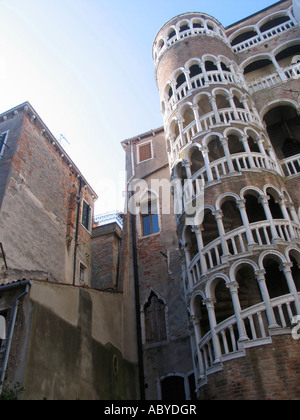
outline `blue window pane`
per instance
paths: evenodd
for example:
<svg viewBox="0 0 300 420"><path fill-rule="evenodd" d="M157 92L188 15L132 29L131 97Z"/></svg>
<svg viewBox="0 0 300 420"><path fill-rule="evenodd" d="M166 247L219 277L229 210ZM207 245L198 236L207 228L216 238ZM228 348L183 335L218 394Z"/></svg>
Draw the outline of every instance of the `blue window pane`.
<svg viewBox="0 0 300 420"><path fill-rule="evenodd" d="M152 228L153 232L151 233L158 233L160 231L159 228L159 223L158 214L153 214L152 217Z"/></svg>
<svg viewBox="0 0 300 420"><path fill-rule="evenodd" d="M143 235L146 236L150 235L151 233L150 220L150 216L144 216L143 219Z"/></svg>

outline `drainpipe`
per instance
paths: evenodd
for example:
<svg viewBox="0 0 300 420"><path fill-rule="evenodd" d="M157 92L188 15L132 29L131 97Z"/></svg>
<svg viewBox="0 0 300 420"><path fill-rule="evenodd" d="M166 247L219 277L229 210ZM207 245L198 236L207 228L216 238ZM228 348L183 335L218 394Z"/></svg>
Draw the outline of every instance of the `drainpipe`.
<svg viewBox="0 0 300 420"><path fill-rule="evenodd" d="M143 355L142 334L141 330L140 305L139 282L138 267L137 251L136 242L136 227L135 229L136 220L135 215L131 214L131 219L132 244L133 257L134 273L135 298L136 319L137 325L137 335L138 357L139 374L140 392L141 401L145 401L145 381L144 370Z"/></svg>
<svg viewBox="0 0 300 420"><path fill-rule="evenodd" d="M32 284L31 280L23 280L20 282L14 283L10 285L0 286L0 292L7 292L25 286L25 290L16 300L14 306L11 324L8 338L2 370L0 378L0 396L2 393L3 387L3 383L5 379L11 348L15 327L20 303L21 299L25 297L29 293L29 289Z"/></svg>
<svg viewBox="0 0 300 420"><path fill-rule="evenodd" d="M76 224L75 239L74 257L73 274L73 286L75 286L76 278L76 271L77 253L78 241L79 227L80 207L81 203L82 183L82 179L80 176L79 181L79 189L78 194L76 198L77 208Z"/></svg>
<svg viewBox="0 0 300 420"><path fill-rule="evenodd" d="M134 214L130 214L131 229L132 243L133 263L134 277L135 299L135 307L137 327L137 339L138 361L139 376L140 394L140 398L143 402L145 399L145 380L144 371L143 352L142 335L141 324L139 284L138 263L137 255L136 232L136 218ZM130 183L135 177L135 166L133 148L133 141L130 141L130 147L131 163L132 173L130 178L127 182L127 198L129 195L128 188ZM133 193L132 191L130 195L132 197ZM128 212L128 205L127 210Z"/></svg>

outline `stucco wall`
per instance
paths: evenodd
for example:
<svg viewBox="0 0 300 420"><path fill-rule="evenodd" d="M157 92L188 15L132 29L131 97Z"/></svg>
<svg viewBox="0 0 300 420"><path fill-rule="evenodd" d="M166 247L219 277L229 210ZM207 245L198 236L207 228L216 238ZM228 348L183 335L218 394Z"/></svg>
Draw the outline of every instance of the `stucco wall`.
<svg viewBox="0 0 300 420"><path fill-rule="evenodd" d="M22 398L32 400L40 400L44 398L56 400L71 400L138 399L137 379L136 344L134 340L128 343L123 327L124 297L119 293L106 293L88 289L42 282L34 282L30 292L30 299L33 309L31 331L27 357L24 384L26 391Z"/></svg>

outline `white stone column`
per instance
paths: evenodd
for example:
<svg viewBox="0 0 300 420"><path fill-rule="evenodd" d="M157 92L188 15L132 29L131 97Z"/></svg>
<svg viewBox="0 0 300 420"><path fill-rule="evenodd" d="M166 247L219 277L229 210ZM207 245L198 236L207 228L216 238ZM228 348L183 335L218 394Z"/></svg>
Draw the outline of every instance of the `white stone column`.
<svg viewBox="0 0 300 420"><path fill-rule="evenodd" d="M221 76L221 80L224 81L226 81L223 71L220 60L216 60L215 65L216 65Z"/></svg>
<svg viewBox="0 0 300 420"><path fill-rule="evenodd" d="M256 270L255 273L256 278L258 282L263 300L266 306L266 311L270 329L274 328L278 328L279 326L277 323L273 309L271 305L270 297L269 294L266 283L265 276L266 272L263 268L262 270Z"/></svg>
<svg viewBox="0 0 300 420"><path fill-rule="evenodd" d="M201 352L199 347L202 337L200 323L200 319L197 317L193 315L192 317L195 334L196 343L198 360L199 364L200 378L206 377L205 376L205 369L203 361Z"/></svg>
<svg viewBox="0 0 300 420"><path fill-rule="evenodd" d="M241 308L239 299L238 294L238 290L239 286L236 280L226 284L226 287L229 288L233 304L235 315L237 321L237 325L239 334L239 338L238 342L242 342L249 341L249 339L247 335L244 323L241 316Z"/></svg>
<svg viewBox="0 0 300 420"><path fill-rule="evenodd" d="M295 301L295 305L297 313L297 315L300 315L300 304L298 292L296 288L291 269L292 269L293 265L294 264L290 262L286 262L281 264L280 269L284 274L287 281L288 286L290 293L294 295Z"/></svg>
<svg viewBox="0 0 300 420"><path fill-rule="evenodd" d="M223 253L223 257L230 256L232 255L230 254L227 242L225 239L226 232L225 231L222 219L223 219L223 212L220 210L218 210L212 213L215 217L217 223L219 235L220 236Z"/></svg>
<svg viewBox="0 0 300 420"><path fill-rule="evenodd" d="M219 338L216 332L217 321L216 320L214 304L215 303L213 299L209 298L204 301L204 302L207 308L209 320L213 346L215 355L215 358L214 363L220 363L221 361L221 348Z"/></svg>
<svg viewBox="0 0 300 420"><path fill-rule="evenodd" d="M220 118L218 109L216 104L216 100L215 97L210 97L209 100L211 104L215 117L216 121L217 124L221 123L221 119Z"/></svg>
<svg viewBox="0 0 300 420"><path fill-rule="evenodd" d="M235 172L235 170L230 153L230 151L228 145L228 140L227 138L224 138L220 139L220 140L223 147L224 153L226 157L228 165L229 171L230 172Z"/></svg>
<svg viewBox="0 0 300 420"><path fill-rule="evenodd" d="M190 252L190 248L188 244L185 244L184 247L185 257L186 261L187 271L185 272L187 272L189 287L190 291L193 287L194 283L191 275L189 269L189 267L191 263Z"/></svg>
<svg viewBox="0 0 300 420"><path fill-rule="evenodd" d="M284 72L284 71L280 66L277 61L275 57L274 57L271 53L270 58L272 61L282 81L287 81L288 79L285 73Z"/></svg>
<svg viewBox="0 0 300 420"><path fill-rule="evenodd" d="M209 80L207 74L205 64L206 63L201 60L200 62L200 66L204 77L205 83L207 85L209 84Z"/></svg>
<svg viewBox="0 0 300 420"><path fill-rule="evenodd" d="M197 130L198 133L203 131L202 126L200 119L198 107L197 105L193 105L192 107L194 114L196 122Z"/></svg>
<svg viewBox="0 0 300 420"><path fill-rule="evenodd" d="M278 203L280 206L284 219L288 221L289 222L288 227L292 241L296 239L296 235L293 227L291 221L289 214L286 207L287 200L285 200L283 196L279 199Z"/></svg>
<svg viewBox="0 0 300 420"><path fill-rule="evenodd" d="M233 111L235 120L240 120L234 100L234 95L230 93L228 93L227 96L227 100L228 100Z"/></svg>
<svg viewBox="0 0 300 420"><path fill-rule="evenodd" d="M264 209L267 220L270 222L270 227L272 235L273 241L279 239L280 239L278 235L276 227L274 223L273 217L270 210L268 202L270 198L269 196L265 195L264 195L260 197L259 200L262 205Z"/></svg>
<svg viewBox="0 0 300 420"><path fill-rule="evenodd" d="M254 239L253 234L251 230L249 221L246 209L246 201L245 199L243 200L237 200L237 206L240 212L242 220L246 230L246 234L248 245L256 245L256 243Z"/></svg>
<svg viewBox="0 0 300 420"><path fill-rule="evenodd" d="M190 70L185 69L184 72L185 75L188 88L189 91L192 90L192 87L189 74L190 74L189 71Z"/></svg>
<svg viewBox="0 0 300 420"><path fill-rule="evenodd" d="M300 223L298 215L296 211L293 203L291 201L288 205L289 209L291 213L291 215L293 219L293 221L299 225L300 225Z"/></svg>
<svg viewBox="0 0 300 420"><path fill-rule="evenodd" d="M261 154L263 154L265 156L266 160L265 159L267 169L272 169L269 162L269 157L267 153L265 148L264 147L264 142L262 138L258 138L254 140L257 144L259 148Z"/></svg>
<svg viewBox="0 0 300 420"><path fill-rule="evenodd" d="M210 167L210 163L208 154L208 150L207 146L201 146L200 149L202 153L204 161L207 174L208 180L208 182L214 180L213 177L212 171Z"/></svg>
<svg viewBox="0 0 300 420"><path fill-rule="evenodd" d="M256 167L252 154L250 147L249 148L248 137L246 135L242 135L241 138L241 140L243 144L245 150L248 156L249 161L251 169L252 168L256 168Z"/></svg>
<svg viewBox="0 0 300 420"><path fill-rule="evenodd" d="M198 246L199 256L201 268L202 273L200 274L204 274L208 271L206 259L204 255L202 254L202 250L204 247L203 239L202 235L202 231L204 231L204 229L202 225L200 226L196 226L194 227L194 231L196 235Z"/></svg>
<svg viewBox="0 0 300 420"><path fill-rule="evenodd" d="M247 100L245 94L241 99L244 107L246 110L249 116L250 121L253 122L254 122L254 119L251 111Z"/></svg>

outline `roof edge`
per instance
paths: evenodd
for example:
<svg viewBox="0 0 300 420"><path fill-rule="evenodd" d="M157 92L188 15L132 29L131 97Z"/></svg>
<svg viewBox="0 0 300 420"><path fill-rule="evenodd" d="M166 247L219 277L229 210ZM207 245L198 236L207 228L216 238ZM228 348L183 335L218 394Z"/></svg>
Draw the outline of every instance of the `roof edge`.
<svg viewBox="0 0 300 420"><path fill-rule="evenodd" d="M27 101L1 114L0 115L0 122L8 118L12 118L17 115L21 113L26 113L31 119L34 124L39 124L41 127L43 136L49 141L51 141L52 144L66 161L69 166L73 168L78 178L80 177L90 190L91 194L95 197L95 201L99 198L97 194L93 189L89 183L85 178L82 173L73 161L60 144L56 138L38 114L30 103Z"/></svg>

